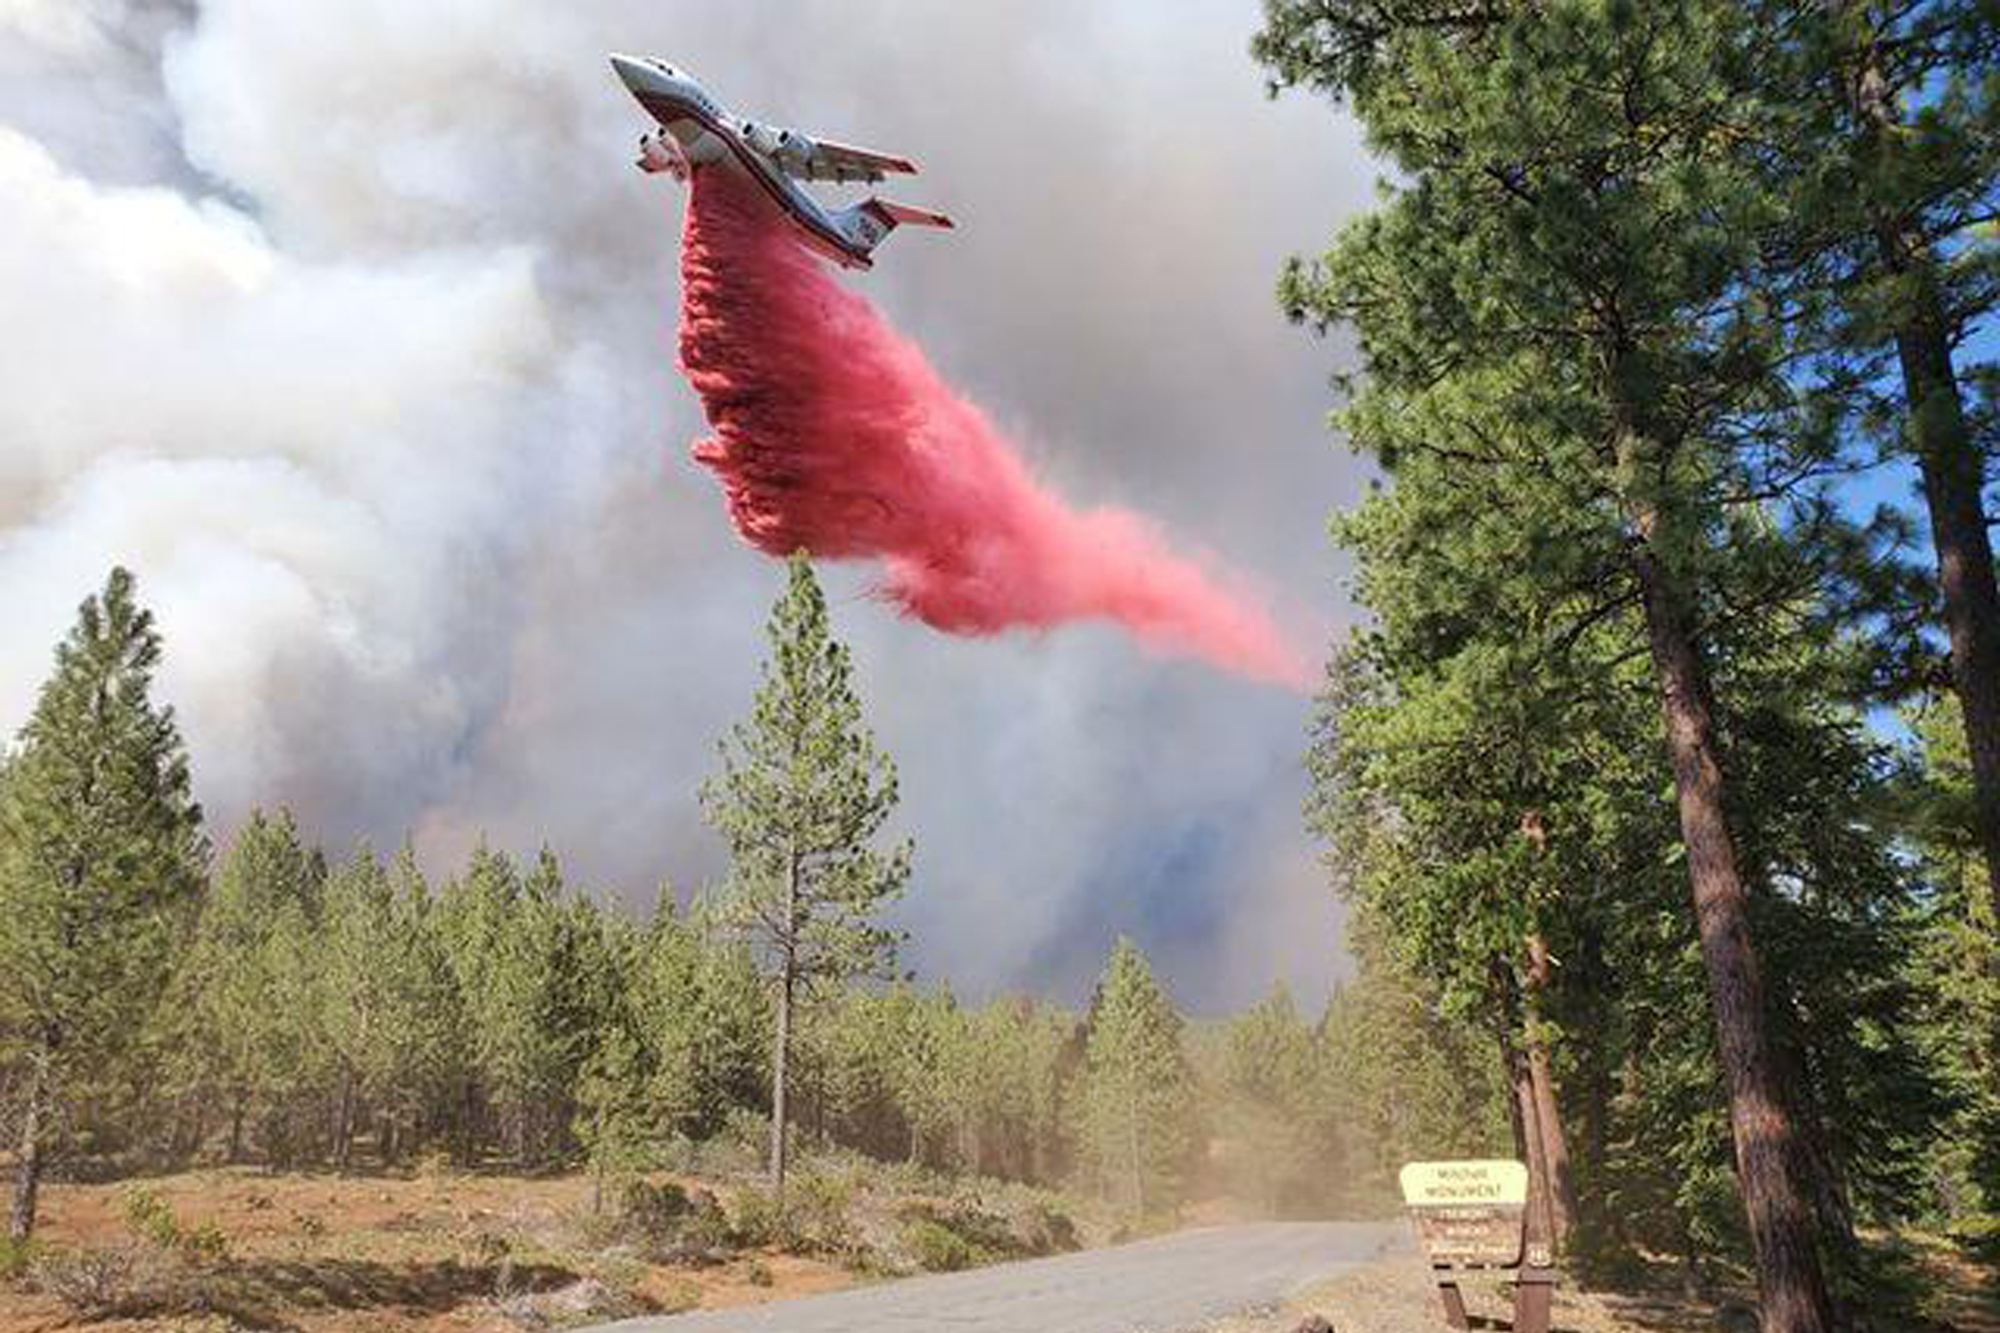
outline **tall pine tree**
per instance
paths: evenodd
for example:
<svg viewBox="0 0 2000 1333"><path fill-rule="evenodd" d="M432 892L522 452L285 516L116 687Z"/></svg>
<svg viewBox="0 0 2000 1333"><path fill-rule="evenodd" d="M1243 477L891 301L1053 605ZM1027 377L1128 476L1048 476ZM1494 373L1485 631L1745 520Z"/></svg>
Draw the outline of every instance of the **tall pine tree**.
<svg viewBox="0 0 2000 1333"><path fill-rule="evenodd" d="M832 636L824 598L807 557L799 553L789 561L786 590L773 609L767 632L771 650L749 720L736 726L721 745L722 772L702 787L703 810L731 851L730 913L760 946L774 993L775 1029L772 1043L770 1177L781 1198L786 1174L789 1067L797 1008L817 983L881 971L892 958L897 936L877 923L877 913L903 890L910 872L908 843L885 853L874 845L897 801L894 764L877 748L862 719L848 650Z"/></svg>
<svg viewBox="0 0 2000 1333"><path fill-rule="evenodd" d="M1193 1080L1182 1042L1182 1021L1139 950L1129 939L1118 940L1096 989L1088 1024L1082 1097L1083 1147L1107 1192L1121 1198L1135 1222L1178 1201L1197 1134Z"/></svg>
<svg viewBox="0 0 2000 1333"><path fill-rule="evenodd" d="M0 793L0 1024L25 1070L10 1226L12 1236L25 1239L35 1227L38 1190L50 1146L74 1097L129 1052L169 973L169 945L200 890L208 853L181 739L170 709L154 703L150 690L162 647L151 614L138 604L131 573L116 567L99 593L85 601L27 724Z"/></svg>

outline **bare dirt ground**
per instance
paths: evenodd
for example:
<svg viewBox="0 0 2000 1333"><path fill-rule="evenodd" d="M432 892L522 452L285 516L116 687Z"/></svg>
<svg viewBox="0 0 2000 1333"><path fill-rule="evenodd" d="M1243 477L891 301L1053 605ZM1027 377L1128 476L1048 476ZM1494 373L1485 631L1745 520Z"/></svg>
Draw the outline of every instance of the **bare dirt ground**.
<svg viewBox="0 0 2000 1333"><path fill-rule="evenodd" d="M52 1251L115 1247L131 1242L123 1201L135 1183L155 1193L189 1231L210 1224L227 1240L228 1257L215 1267L216 1314L205 1319L184 1314L87 1322L93 1333L216 1333L232 1328L286 1328L308 1333L467 1333L514 1328L495 1303L506 1292L552 1291L592 1278L639 1299L641 1311L721 1308L835 1290L863 1280L835 1264L768 1251L746 1251L712 1267L654 1265L629 1255L596 1251L577 1233L592 1204L588 1179L453 1175L414 1179L276 1175L245 1169L201 1171L113 1185L45 1186L37 1244ZM47 1333L87 1325L59 1299L0 1281L0 1333Z"/></svg>

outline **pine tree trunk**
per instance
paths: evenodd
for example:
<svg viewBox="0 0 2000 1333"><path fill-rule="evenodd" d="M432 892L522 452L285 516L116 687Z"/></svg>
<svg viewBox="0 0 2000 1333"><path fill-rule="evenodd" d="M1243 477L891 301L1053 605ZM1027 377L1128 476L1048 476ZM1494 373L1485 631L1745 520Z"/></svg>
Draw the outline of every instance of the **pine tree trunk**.
<svg viewBox="0 0 2000 1333"><path fill-rule="evenodd" d="M350 1166L353 1133L354 1101L353 1077L351 1073L343 1075L336 1122L335 1157L337 1169L344 1174Z"/></svg>
<svg viewBox="0 0 2000 1333"><path fill-rule="evenodd" d="M769 1176L773 1194L782 1202L787 1169L788 1063L794 995L793 965L788 958L784 964L779 988L773 1056L772 1099Z"/></svg>
<svg viewBox="0 0 2000 1333"><path fill-rule="evenodd" d="M38 1066L29 1091L19 1144L10 1212L9 1235L13 1241L25 1241L32 1236L37 1220L39 1187L44 1166L42 1137L41 1133L47 1095L45 1062Z"/></svg>
<svg viewBox="0 0 2000 1333"><path fill-rule="evenodd" d="M1877 217L1876 238L1884 265L1903 292L1895 333L1906 403L1908 437L1918 459L1936 554L1954 688L1960 703L1973 777L1975 834L1984 857L1989 892L2000 900L2000 594L1983 503L1984 465L1971 437L1952 360L1952 332L1938 282L1937 259L1919 230L1903 221ZM1863 53L1853 98L1869 135L1893 153L1902 131L1873 50Z"/></svg>
<svg viewBox="0 0 2000 1333"><path fill-rule="evenodd" d="M1127 1118L1128 1138L1128 1160L1134 1219L1142 1221L1145 1215L1144 1187L1141 1166L1137 1079L1136 1072L1128 1080Z"/></svg>
<svg viewBox="0 0 2000 1333"><path fill-rule="evenodd" d="M1819 1257L1804 1156L1778 1074L1764 985L1752 938L1748 898L1725 812L1725 788L1704 668L1692 639L1684 593L1651 544L1656 538L1657 512L1641 504L1633 516L1638 539L1632 558L1643 599L1702 953L1707 969L1728 1096L1737 1170L1757 1267L1761 1300L1760 1333L1831 1333L1831 1305Z"/></svg>
<svg viewBox="0 0 2000 1333"><path fill-rule="evenodd" d="M1541 1028L1541 1000L1550 982L1550 962L1545 942L1539 934L1531 933L1527 940L1528 967L1526 981L1528 1022L1524 1041L1530 1088L1536 1115L1548 1191L1551 1240L1559 1252L1566 1247L1576 1212L1574 1182L1557 1100L1548 1045Z"/></svg>
<svg viewBox="0 0 2000 1333"><path fill-rule="evenodd" d="M241 1159L242 1137L245 1115L245 1094L239 1085L233 1095L227 1158L229 1165L236 1165ZM201 1136L197 1133L197 1147Z"/></svg>
<svg viewBox="0 0 2000 1333"><path fill-rule="evenodd" d="M1801 1150L1810 1182L1824 1259L1833 1273L1851 1276L1859 1274L1862 1258L1853 1209L1837 1164L1827 1149L1823 1116L1808 1075L1800 1018L1777 1045L1779 1077L1791 1095L1789 1104L1797 1121ZM1787 1001L1789 1012L1796 1014L1796 1001Z"/></svg>
<svg viewBox="0 0 2000 1333"><path fill-rule="evenodd" d="M797 976L797 934L799 927L799 860L795 850L787 864L785 915L787 938L780 942L781 970L773 1054L773 1075L770 1155L770 1183L776 1202L782 1208L786 1179L787 1160L788 1064Z"/></svg>
<svg viewBox="0 0 2000 1333"><path fill-rule="evenodd" d="M1975 832L1985 860L1989 891L2000 898L2000 590L1996 590L1993 553L1982 503L1983 462L1972 444L1951 359L1950 342L1934 281L1925 276L1917 282L1919 307L1898 331L1897 342L1908 404L1910 433L1918 454L1938 568L1954 686L1959 699L1973 776ZM1929 270L1936 262L1927 254L1911 261Z"/></svg>

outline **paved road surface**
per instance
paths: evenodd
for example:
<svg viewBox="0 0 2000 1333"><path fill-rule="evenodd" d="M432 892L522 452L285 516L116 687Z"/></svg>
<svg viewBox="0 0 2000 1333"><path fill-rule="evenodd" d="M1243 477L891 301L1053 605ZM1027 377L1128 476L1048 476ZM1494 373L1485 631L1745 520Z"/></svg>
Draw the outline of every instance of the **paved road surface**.
<svg viewBox="0 0 2000 1333"><path fill-rule="evenodd" d="M1238 1312L1278 1301L1304 1286L1405 1243L1402 1227L1371 1223L1265 1223L1200 1229L1116 1247L1007 1264L962 1273L926 1276L740 1310L637 1319L601 1326L597 1333L922 1333L1183 1333Z"/></svg>

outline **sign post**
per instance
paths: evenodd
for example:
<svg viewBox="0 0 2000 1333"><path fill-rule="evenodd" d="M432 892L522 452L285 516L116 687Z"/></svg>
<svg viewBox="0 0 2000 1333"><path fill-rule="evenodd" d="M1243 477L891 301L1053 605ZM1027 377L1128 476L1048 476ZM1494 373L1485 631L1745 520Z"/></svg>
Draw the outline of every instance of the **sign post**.
<svg viewBox="0 0 2000 1333"><path fill-rule="evenodd" d="M1515 1333L1548 1333L1554 1272L1550 1240L1545 1226L1530 1226L1528 1169L1515 1160L1410 1163L1399 1173L1402 1192L1434 1272L1446 1321L1454 1330L1470 1327L1457 1277L1458 1270L1515 1269Z"/></svg>

